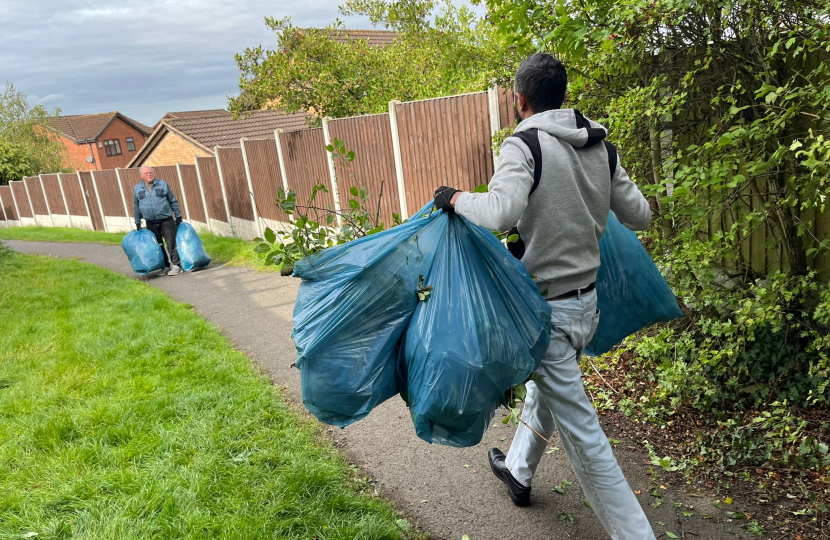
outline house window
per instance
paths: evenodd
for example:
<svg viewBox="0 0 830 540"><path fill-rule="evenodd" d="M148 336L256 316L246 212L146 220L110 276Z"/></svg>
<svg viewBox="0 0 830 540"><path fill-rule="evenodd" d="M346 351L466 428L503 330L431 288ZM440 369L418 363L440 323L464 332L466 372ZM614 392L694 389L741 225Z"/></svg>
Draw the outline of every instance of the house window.
<svg viewBox="0 0 830 540"><path fill-rule="evenodd" d="M104 140L104 148L105 146L107 156L111 156L118 155L122 154L119 139L114 139L112 140Z"/></svg>
<svg viewBox="0 0 830 540"><path fill-rule="evenodd" d="M128 151L135 151L135 147L134 140L132 137L127 137L126 140L127 147Z"/></svg>

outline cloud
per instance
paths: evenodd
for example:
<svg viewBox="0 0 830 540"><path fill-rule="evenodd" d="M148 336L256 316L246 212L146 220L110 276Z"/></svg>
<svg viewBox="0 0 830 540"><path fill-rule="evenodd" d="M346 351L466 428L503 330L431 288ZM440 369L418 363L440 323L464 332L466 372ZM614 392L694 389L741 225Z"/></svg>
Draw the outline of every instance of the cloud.
<svg viewBox="0 0 830 540"><path fill-rule="evenodd" d="M335 2L320 0L241 0L237 2L222 0L147 0L130 4L104 1L94 5L77 0L1 0L0 11L4 29L0 34L0 69L4 80L14 83L18 90L28 95L31 105L42 104L60 108L64 114L83 114L116 110L152 126L166 111L226 107L228 95L237 95L239 71L233 55L258 45L273 47L277 38L263 23L265 16L282 17L289 15L298 26L325 26L339 16ZM347 25L357 28L372 28L367 18L346 18Z"/></svg>
<svg viewBox="0 0 830 540"><path fill-rule="evenodd" d="M0 0L0 19L4 22L0 36L0 75L30 97L31 105L42 104L60 108L63 114L84 114L116 110L151 126L167 111L227 107L227 95L238 95L239 71L233 56L259 44L271 49L276 43L276 36L264 25L264 18L291 16L293 24L303 27L324 27L340 16L336 2L328 0L145 0L129 3L103 0L94 5L85 0ZM373 28L367 17L342 17L346 27L360 29Z"/></svg>

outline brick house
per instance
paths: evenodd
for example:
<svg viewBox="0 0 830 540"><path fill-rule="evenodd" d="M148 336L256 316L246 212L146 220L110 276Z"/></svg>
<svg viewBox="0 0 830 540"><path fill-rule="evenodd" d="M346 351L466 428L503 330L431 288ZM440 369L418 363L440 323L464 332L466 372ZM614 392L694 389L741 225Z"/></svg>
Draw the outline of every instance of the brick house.
<svg viewBox="0 0 830 540"><path fill-rule="evenodd" d="M180 116L162 118L142 149L136 153L127 167L174 165L195 163L195 157L214 156L214 146L233 147L238 146L241 138L257 139L274 137L274 129L294 130L306 128L308 115L304 113L286 114L277 110L257 110L246 114L235 120L227 111L201 116L184 113L167 113Z"/></svg>
<svg viewBox="0 0 830 540"><path fill-rule="evenodd" d="M63 116L51 118L50 123L61 135L61 141L67 149L71 165L78 170L99 170L112 169L125 166L142 147L153 129L115 111L99 114Z"/></svg>

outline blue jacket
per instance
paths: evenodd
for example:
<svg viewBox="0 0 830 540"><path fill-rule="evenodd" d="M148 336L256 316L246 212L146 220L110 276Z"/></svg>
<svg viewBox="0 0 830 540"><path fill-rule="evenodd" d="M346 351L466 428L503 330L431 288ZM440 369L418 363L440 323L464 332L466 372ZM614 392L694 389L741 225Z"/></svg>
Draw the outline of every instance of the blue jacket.
<svg viewBox="0 0 830 540"><path fill-rule="evenodd" d="M137 225L139 225L142 218L149 221L160 221L169 218L174 214L177 218L181 217L181 213L178 201L167 183L161 179L155 178L149 190L146 183L142 181L134 187L134 218Z"/></svg>

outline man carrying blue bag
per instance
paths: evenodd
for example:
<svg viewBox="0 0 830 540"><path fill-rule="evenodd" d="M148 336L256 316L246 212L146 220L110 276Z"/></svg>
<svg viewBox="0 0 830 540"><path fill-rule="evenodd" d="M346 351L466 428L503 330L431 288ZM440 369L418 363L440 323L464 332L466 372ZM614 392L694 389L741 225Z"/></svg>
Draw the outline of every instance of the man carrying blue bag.
<svg viewBox="0 0 830 540"><path fill-rule="evenodd" d="M183 221L178 201L167 183L163 180L155 178L153 168L145 166L140 168L141 181L134 188L134 218L137 230L142 230L141 220L144 219L148 230L154 234L159 245L163 247L166 242L166 250L162 249L164 260L164 267L159 274L173 276L182 272L181 264L176 242L177 226Z"/></svg>
<svg viewBox="0 0 830 540"><path fill-rule="evenodd" d="M515 80L516 110L522 120L501 148L498 167L485 193L467 193L443 186L435 192L435 206L447 212L454 212L480 226L495 230L510 230L520 238L510 249L525 265L551 307L551 342L537 372L542 379L529 383L522 418L532 429L520 424L507 456L494 447L488 455L494 474L507 485L510 498L517 506L529 505L532 480L553 430L558 430L569 459L591 505L611 538L623 540L655 538L646 516L623 475L581 381L580 357L596 330L599 319L595 283L600 260L599 241L605 229L610 209L629 230L645 230L652 218L648 202L619 164L614 147L605 140L606 129L572 109L561 109L567 86L566 69L558 59L546 54L533 54L521 64ZM533 155L541 156L541 166L534 161Z"/></svg>

